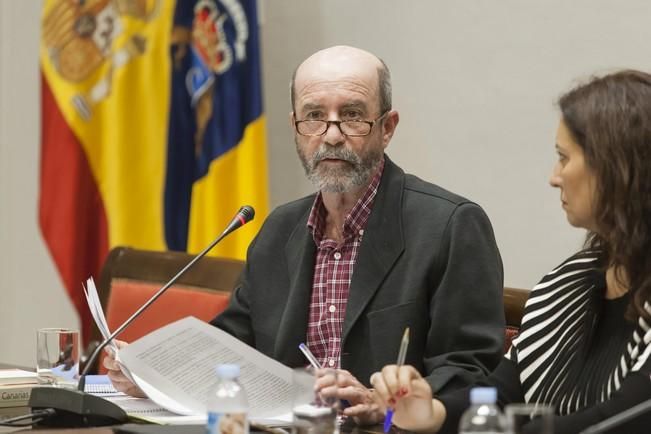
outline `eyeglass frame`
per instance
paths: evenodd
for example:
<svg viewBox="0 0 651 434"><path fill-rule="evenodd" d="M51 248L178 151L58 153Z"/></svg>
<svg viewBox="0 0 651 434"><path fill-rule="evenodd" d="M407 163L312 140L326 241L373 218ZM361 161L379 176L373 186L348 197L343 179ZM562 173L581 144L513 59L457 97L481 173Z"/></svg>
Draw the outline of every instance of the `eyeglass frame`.
<svg viewBox="0 0 651 434"><path fill-rule="evenodd" d="M375 124L390 112L390 110L388 110L372 121L366 120L328 120L312 119L294 120L294 125L296 132L300 135L308 137L317 137L325 135L332 124L336 125L342 135L349 137L364 137L370 135ZM369 131L365 134L345 134L341 128L341 124L346 122L359 123L364 123L369 125ZM304 122L324 122L326 126L323 132L319 134L305 134L300 132L298 125Z"/></svg>

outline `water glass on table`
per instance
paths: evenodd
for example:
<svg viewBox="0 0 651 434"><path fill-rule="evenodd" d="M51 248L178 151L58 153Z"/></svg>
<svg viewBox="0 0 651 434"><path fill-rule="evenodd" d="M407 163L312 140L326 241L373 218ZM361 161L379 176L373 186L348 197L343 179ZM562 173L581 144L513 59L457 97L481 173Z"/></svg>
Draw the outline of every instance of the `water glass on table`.
<svg viewBox="0 0 651 434"><path fill-rule="evenodd" d="M315 392L315 383L318 378L329 377L332 384L336 384L337 370L327 368L317 369L310 367L294 369L292 375L292 400L293 432L297 434L330 434L338 432L337 416L339 407L339 400L334 397L327 397Z"/></svg>
<svg viewBox="0 0 651 434"><path fill-rule="evenodd" d="M523 427L533 421L536 427L535 432L530 425L525 432L539 434L553 434L553 418L554 412L553 407L545 404L510 404L505 407L506 434L520 434L524 432Z"/></svg>
<svg viewBox="0 0 651 434"><path fill-rule="evenodd" d="M78 383L79 375L80 345L80 336L78 330L63 328L42 328L37 331L37 354L36 367L39 384L57 386L55 387L76 388Z"/></svg>

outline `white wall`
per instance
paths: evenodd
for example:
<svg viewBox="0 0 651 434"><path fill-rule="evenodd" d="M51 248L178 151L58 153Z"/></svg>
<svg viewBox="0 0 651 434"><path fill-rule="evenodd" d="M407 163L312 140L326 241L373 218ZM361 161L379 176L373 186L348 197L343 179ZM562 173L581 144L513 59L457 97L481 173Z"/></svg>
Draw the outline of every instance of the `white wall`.
<svg viewBox="0 0 651 434"><path fill-rule="evenodd" d="M36 329L42 327L79 327L76 314L63 289L62 283L44 246L37 223L39 170L40 84L38 61L39 27L41 1L0 0L0 362L35 366Z"/></svg>
<svg viewBox="0 0 651 434"><path fill-rule="evenodd" d="M557 117L554 101L578 77L622 67L651 68L651 60L645 48L651 36L651 3L643 0L610 1L606 0L441 0L379 1L375 0L306 2L299 0L267 1L264 33L264 64L270 138L272 142L272 197L287 199L312 190L306 181L298 182L300 171L287 122L287 80L296 64L316 49L336 44L349 44L366 48L382 57L393 71L394 107L401 112L401 122L387 153L408 171L475 200L485 208L492 221L504 262L506 286L531 287L541 275L581 245L583 232L569 227L561 210L558 193L546 184L555 156L553 148ZM289 161L295 162L290 177L273 177L276 168Z"/></svg>
<svg viewBox="0 0 651 434"><path fill-rule="evenodd" d="M553 102L578 77L625 66L651 70L648 43L651 38L651 4L646 0L412 0L399 2L388 0L262 0L262 32L265 103L267 109L272 203L276 205L312 191L298 163L288 125L288 80L295 65L315 50L338 43L363 47L381 56L393 71L394 107L401 112L401 123L388 151L391 157L409 171L477 201L486 209L494 225L505 266L505 284L529 288L546 271L580 246L583 233L569 227L559 206L558 193L546 185L554 158L553 144L557 115ZM39 90L37 55L40 1L0 0L0 246L0 361L33 364L33 330L39 326L74 325L72 311L37 230Z"/></svg>

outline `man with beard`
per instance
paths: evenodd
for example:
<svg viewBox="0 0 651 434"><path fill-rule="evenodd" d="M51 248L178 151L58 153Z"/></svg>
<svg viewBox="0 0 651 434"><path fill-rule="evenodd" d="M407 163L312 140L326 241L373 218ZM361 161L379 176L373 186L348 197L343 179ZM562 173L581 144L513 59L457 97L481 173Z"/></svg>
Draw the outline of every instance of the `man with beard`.
<svg viewBox="0 0 651 434"><path fill-rule="evenodd" d="M462 387L490 372L501 359L503 341L502 266L490 223L479 205L405 173L384 154L399 122L399 113L392 109L390 74L385 64L372 54L356 48L339 46L316 52L296 69L291 86L292 109L289 120L295 132L296 149L307 175L318 189L318 193L281 206L272 212L248 250L246 267L228 308L211 323L288 366L297 367L307 363L298 346L304 341L324 367L339 368L338 385L317 383L322 392L350 402L344 413L363 423L379 422L383 416L374 405L367 387L371 373L396 360L400 339L406 327L410 328L410 343L405 362L417 367L428 380L436 393ZM107 359L113 380L124 381L111 359Z"/></svg>

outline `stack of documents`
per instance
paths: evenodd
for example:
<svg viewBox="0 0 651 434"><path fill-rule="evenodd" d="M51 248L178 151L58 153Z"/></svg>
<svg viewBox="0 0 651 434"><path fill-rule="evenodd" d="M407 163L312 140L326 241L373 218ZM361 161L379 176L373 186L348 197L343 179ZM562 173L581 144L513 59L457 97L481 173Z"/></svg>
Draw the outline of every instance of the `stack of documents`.
<svg viewBox="0 0 651 434"><path fill-rule="evenodd" d="M31 393L31 389L38 385L37 376L36 372L27 371L19 369L0 369L0 407L18 407L27 405Z"/></svg>

